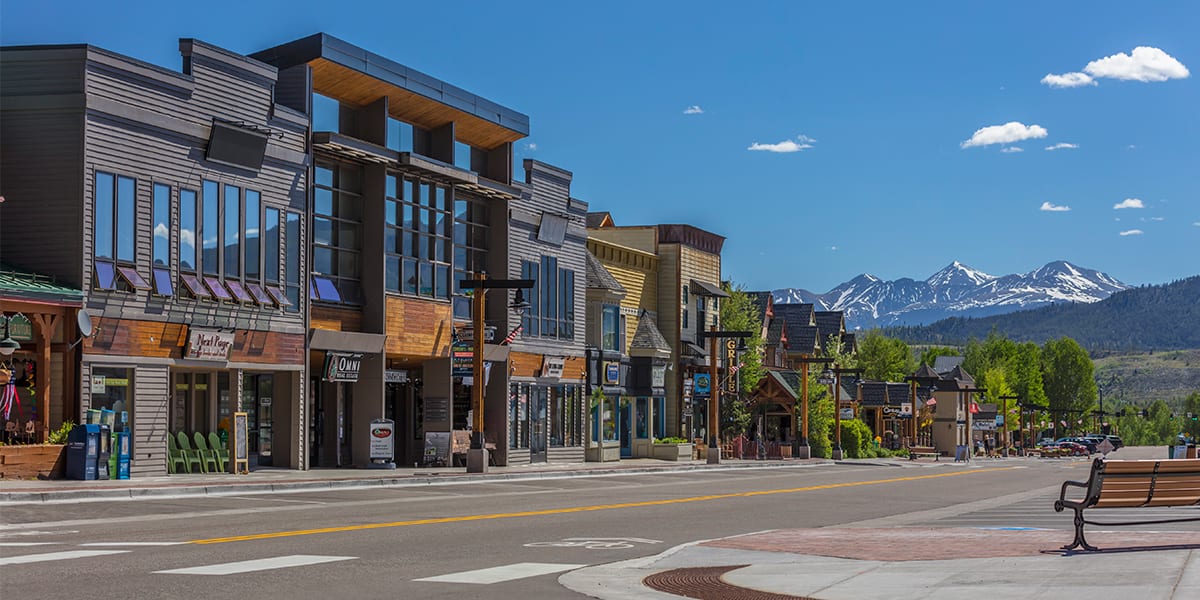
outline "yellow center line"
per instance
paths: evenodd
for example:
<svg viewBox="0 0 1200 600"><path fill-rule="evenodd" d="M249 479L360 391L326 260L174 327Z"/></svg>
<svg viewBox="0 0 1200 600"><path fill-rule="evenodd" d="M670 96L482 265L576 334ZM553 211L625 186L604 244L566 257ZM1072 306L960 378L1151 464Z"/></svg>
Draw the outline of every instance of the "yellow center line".
<svg viewBox="0 0 1200 600"><path fill-rule="evenodd" d="M503 513L497 513L422 519L381 523L341 526L193 540L188 543L201 544L213 544L365 530L435 524L454 523L499 519L518 518L665 505L791 493L911 481L1011 470L1018 467L997 467L954 472L876 480L818 485L784 489L764 490L697 496L669 499L573 507Z"/></svg>

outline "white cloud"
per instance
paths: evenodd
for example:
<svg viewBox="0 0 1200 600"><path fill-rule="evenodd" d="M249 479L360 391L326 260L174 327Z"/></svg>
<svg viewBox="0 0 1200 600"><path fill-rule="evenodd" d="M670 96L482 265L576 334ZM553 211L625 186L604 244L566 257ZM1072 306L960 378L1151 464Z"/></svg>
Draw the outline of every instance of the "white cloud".
<svg viewBox="0 0 1200 600"><path fill-rule="evenodd" d="M1133 198L1127 198L1121 202L1113 205L1113 209L1120 209L1135 208L1140 209L1145 207L1141 199Z"/></svg>
<svg viewBox="0 0 1200 600"><path fill-rule="evenodd" d="M195 248L195 232L188 230L181 230L180 235L180 241L181 245L185 244Z"/></svg>
<svg viewBox="0 0 1200 600"><path fill-rule="evenodd" d="M1077 144L1062 142L1049 146L1045 147L1045 150L1049 151L1053 151L1061 149L1076 149L1080 147Z"/></svg>
<svg viewBox="0 0 1200 600"><path fill-rule="evenodd" d="M1085 66L1084 71L1094 77L1098 77L1146 82L1158 82L1189 77L1190 73L1183 64L1159 48L1140 46L1133 49L1131 55L1120 53L1090 62Z"/></svg>
<svg viewBox="0 0 1200 600"><path fill-rule="evenodd" d="M1130 150L1134 150L1138 147L1137 146L1133 144L1129 144L1126 148Z"/></svg>
<svg viewBox="0 0 1200 600"><path fill-rule="evenodd" d="M1165 218L1161 217L1152 217L1151 216L1150 221L1161 222L1161 221L1165 221Z"/></svg>
<svg viewBox="0 0 1200 600"><path fill-rule="evenodd" d="M773 144L764 144L756 142L747 148L747 150L754 151L765 151L779 153L788 153L797 152L812 148L816 140L802 134L797 136L796 140L786 140Z"/></svg>
<svg viewBox="0 0 1200 600"><path fill-rule="evenodd" d="M977 130L970 139L960 143L961 148L965 148L998 144L1006 144L1034 138L1045 138L1048 134L1046 129L1036 124L1028 126L1016 121L1000 125L989 126Z"/></svg>
<svg viewBox="0 0 1200 600"><path fill-rule="evenodd" d="M153 231L154 237L169 238L169 230L164 223L158 223L155 227Z"/></svg>
<svg viewBox="0 0 1200 600"><path fill-rule="evenodd" d="M526 150L532 151L536 151L538 148L537 144L533 142L530 142L525 145Z"/></svg>
<svg viewBox="0 0 1200 600"><path fill-rule="evenodd" d="M1141 235L1145 232L1139 229L1132 229L1130 230L1126 230L1119 233L1120 236Z"/></svg>
<svg viewBox="0 0 1200 600"><path fill-rule="evenodd" d="M1001 153L1012 153L1023 152L1024 150L1023 148L1014 146L1008 146L1001 149Z"/></svg>
<svg viewBox="0 0 1200 600"><path fill-rule="evenodd" d="M702 114L704 113L703 109L697 105L693 105L687 107L683 112L684 115Z"/></svg>
<svg viewBox="0 0 1200 600"><path fill-rule="evenodd" d="M1200 221L1197 221L1192 224L1193 226L1200 227Z"/></svg>
<svg viewBox="0 0 1200 600"><path fill-rule="evenodd" d="M1042 204L1040 208L1041 211L1054 212L1066 212L1071 210L1070 206L1060 205L1056 205L1052 203L1047 201Z"/></svg>
<svg viewBox="0 0 1200 600"><path fill-rule="evenodd" d="M1097 85L1093 78L1085 73L1077 72L1071 72L1059 75L1053 74L1048 74L1041 79L1041 83L1056 88L1068 88L1079 87L1087 85Z"/></svg>
<svg viewBox="0 0 1200 600"><path fill-rule="evenodd" d="M838 246L831 246L830 249L832 251L836 251L838 250Z"/></svg>

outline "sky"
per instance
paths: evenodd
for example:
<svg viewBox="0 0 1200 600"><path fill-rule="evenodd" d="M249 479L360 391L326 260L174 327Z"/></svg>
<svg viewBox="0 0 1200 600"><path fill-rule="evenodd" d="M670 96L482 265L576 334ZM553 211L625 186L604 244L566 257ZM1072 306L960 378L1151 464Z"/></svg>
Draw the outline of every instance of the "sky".
<svg viewBox="0 0 1200 600"><path fill-rule="evenodd" d="M1056 259L1099 270L1132 285L1155 284L1200 274L1200 3L1196 2L843 2L413 2L210 1L195 3L0 0L0 45L87 43L173 69L180 69L177 39L191 37L246 54L322 31L530 116L531 132L516 152L573 172L572 195L611 215L619 226L684 222L724 236L723 277L752 290L800 287L821 293L863 272L886 279L925 278L955 260L994 275L1025 273Z"/></svg>

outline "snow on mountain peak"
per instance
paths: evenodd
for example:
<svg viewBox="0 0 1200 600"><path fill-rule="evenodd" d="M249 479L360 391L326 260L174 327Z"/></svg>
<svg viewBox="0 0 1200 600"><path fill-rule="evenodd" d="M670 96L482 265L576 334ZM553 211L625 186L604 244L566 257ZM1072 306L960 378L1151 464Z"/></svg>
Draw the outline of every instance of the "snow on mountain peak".
<svg viewBox="0 0 1200 600"><path fill-rule="evenodd" d="M968 285L975 286L982 284L997 278L984 272L972 268L958 261L953 262L930 277L925 281L930 285L935 287Z"/></svg>

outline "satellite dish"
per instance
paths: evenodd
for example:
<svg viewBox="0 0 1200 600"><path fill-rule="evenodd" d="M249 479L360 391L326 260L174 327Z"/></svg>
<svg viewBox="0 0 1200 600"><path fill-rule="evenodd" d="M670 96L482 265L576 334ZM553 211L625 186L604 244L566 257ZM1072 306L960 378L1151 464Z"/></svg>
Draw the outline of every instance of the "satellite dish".
<svg viewBox="0 0 1200 600"><path fill-rule="evenodd" d="M90 316L85 309L80 309L77 314L77 323L80 333L84 337L90 337L93 333L93 325Z"/></svg>

